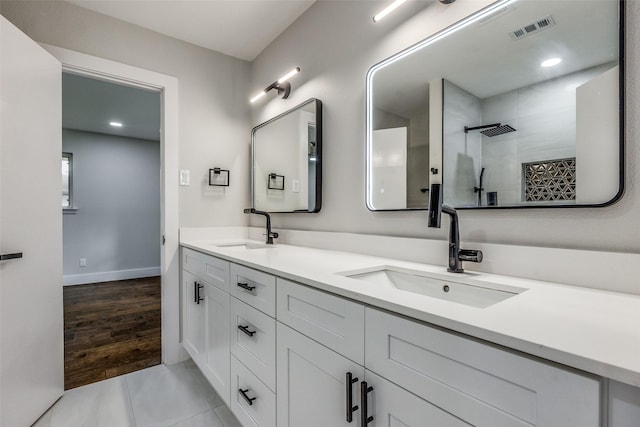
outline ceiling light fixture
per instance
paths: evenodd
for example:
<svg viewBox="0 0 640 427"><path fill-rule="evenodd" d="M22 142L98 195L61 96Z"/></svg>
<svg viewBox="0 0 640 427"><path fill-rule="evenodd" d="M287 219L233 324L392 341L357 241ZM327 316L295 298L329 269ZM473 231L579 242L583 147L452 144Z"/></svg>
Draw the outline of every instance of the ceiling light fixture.
<svg viewBox="0 0 640 427"><path fill-rule="evenodd" d="M109 126L118 127L123 127L123 124L120 122L111 121L109 124L111 125Z"/></svg>
<svg viewBox="0 0 640 427"><path fill-rule="evenodd" d="M373 16L373 22L376 23L392 12L400 6L406 2L406 0L395 0L390 4L378 13L377 14Z"/></svg>
<svg viewBox="0 0 640 427"><path fill-rule="evenodd" d="M556 58L551 58L544 61L539 65L542 67L551 67L560 64L562 61L562 59L558 57L554 57Z"/></svg>
<svg viewBox="0 0 640 427"><path fill-rule="evenodd" d="M291 90L291 86L288 80L300 72L300 67L296 67L290 71L274 82L262 91L251 98L250 97L250 102L253 103L261 98L267 94L271 89L276 89L279 96L283 99L287 99L290 94Z"/></svg>

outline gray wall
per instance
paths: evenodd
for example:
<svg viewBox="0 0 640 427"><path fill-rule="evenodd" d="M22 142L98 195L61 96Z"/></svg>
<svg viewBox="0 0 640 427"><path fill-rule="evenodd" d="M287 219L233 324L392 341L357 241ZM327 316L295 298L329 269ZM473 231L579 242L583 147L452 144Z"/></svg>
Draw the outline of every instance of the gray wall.
<svg viewBox="0 0 640 427"><path fill-rule="evenodd" d="M160 142L63 129L62 149L73 154L73 197L76 214L63 214L63 272L65 276L160 267ZM87 267L79 267L79 258L87 258Z"/></svg>
<svg viewBox="0 0 640 427"><path fill-rule="evenodd" d="M256 124L310 97L319 97L325 105L324 187L322 212L311 215L275 215L274 226L306 230L325 230L446 239L448 226L441 229L426 229L426 212L369 212L365 205L365 76L369 67L394 53L415 43L490 1L456 1L448 6L435 2L419 12L412 8L401 9L378 24L371 24L371 17L381 6L381 2L348 1L344 2L321 1L316 3L252 62L252 87L259 88L294 64L299 65L303 71L292 81L293 95L286 101L270 97L253 108L252 122ZM628 2L627 30L626 147L626 194L620 202L609 208L478 211L461 211L461 240L483 242L631 252L640 253L640 190L638 174L640 165L640 120L640 74L633 71L640 68L640 1ZM259 219L251 219L253 225L260 226Z"/></svg>
<svg viewBox="0 0 640 427"><path fill-rule="evenodd" d="M248 169L250 137L249 114L249 81L250 63L183 42L62 1L13 1L1 0L0 13L34 40L108 59L176 77L179 81L179 164L181 169L191 170L191 186L180 188L180 226L241 226L246 224L246 216L242 214L242 208L249 205L249 173ZM231 187L208 187L208 168L219 167L231 170Z"/></svg>

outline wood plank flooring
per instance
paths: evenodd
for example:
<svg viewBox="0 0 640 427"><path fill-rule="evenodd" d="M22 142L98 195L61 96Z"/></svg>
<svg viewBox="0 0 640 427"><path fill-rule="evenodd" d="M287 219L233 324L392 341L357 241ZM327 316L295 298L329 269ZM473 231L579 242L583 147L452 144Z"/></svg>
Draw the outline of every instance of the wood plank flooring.
<svg viewBox="0 0 640 427"><path fill-rule="evenodd" d="M161 363L161 306L160 277L147 278L71 286L64 286L64 325L65 389L70 389L149 367Z"/></svg>

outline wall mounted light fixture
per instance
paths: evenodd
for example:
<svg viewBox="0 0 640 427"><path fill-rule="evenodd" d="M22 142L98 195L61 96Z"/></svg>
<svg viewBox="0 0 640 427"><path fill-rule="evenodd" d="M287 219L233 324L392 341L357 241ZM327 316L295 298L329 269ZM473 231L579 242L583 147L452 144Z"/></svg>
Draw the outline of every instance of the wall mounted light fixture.
<svg viewBox="0 0 640 427"><path fill-rule="evenodd" d="M400 6L406 2L406 0L395 0L375 15L373 17L373 22L376 23L383 19L386 16L392 12Z"/></svg>
<svg viewBox="0 0 640 427"><path fill-rule="evenodd" d="M287 99L291 91L291 86L288 80L295 75L300 72L300 67L296 67L290 71L274 82L262 91L250 99L251 104L266 95L271 89L276 89L279 96L284 99Z"/></svg>
<svg viewBox="0 0 640 427"><path fill-rule="evenodd" d="M390 4L375 15L373 17L373 22L376 23L383 19L386 16L392 12L400 6L406 2L406 0L395 0ZM456 0L438 0L443 4L449 4L454 2Z"/></svg>

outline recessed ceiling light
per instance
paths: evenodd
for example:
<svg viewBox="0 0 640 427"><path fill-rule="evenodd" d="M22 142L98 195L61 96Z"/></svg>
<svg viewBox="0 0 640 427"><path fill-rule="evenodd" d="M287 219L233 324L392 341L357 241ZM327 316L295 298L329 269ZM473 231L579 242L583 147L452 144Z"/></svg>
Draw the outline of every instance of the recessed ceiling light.
<svg viewBox="0 0 640 427"><path fill-rule="evenodd" d="M111 126L116 127L121 127L124 125L120 122L117 122L113 121L109 123Z"/></svg>
<svg viewBox="0 0 640 427"><path fill-rule="evenodd" d="M558 57L554 57L556 58L551 58L544 61L539 65L542 67L551 67L560 64L562 61L562 59Z"/></svg>

